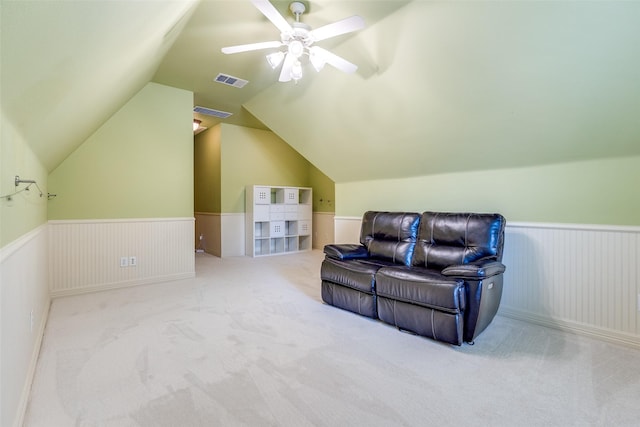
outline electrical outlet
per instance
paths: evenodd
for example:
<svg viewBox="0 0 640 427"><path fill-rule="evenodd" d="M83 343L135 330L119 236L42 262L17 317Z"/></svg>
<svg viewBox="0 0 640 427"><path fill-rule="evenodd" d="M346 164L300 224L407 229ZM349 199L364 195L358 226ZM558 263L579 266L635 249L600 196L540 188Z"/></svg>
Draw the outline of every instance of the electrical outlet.
<svg viewBox="0 0 640 427"><path fill-rule="evenodd" d="M637 296L637 309L640 313L640 292Z"/></svg>
<svg viewBox="0 0 640 427"><path fill-rule="evenodd" d="M129 263L129 259L126 257L121 257L120 260L120 267L128 267Z"/></svg>
<svg viewBox="0 0 640 427"><path fill-rule="evenodd" d="M136 256L132 256L130 257L129 258L129 265L132 266L137 266L137 258Z"/></svg>
<svg viewBox="0 0 640 427"><path fill-rule="evenodd" d="M33 332L34 322L33 310L31 310L30 313L30 331Z"/></svg>

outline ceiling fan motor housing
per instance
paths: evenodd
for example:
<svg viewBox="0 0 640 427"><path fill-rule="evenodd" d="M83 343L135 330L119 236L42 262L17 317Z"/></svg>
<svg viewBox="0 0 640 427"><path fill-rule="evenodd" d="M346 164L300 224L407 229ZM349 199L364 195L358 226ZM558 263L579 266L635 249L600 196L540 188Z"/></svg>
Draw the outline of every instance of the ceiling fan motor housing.
<svg viewBox="0 0 640 427"><path fill-rule="evenodd" d="M285 32L281 33L281 40L283 44L289 46L297 40L304 48L308 48L312 45L314 41L312 37L310 32L311 28L307 25L299 22L295 22L292 26L293 31L289 32Z"/></svg>

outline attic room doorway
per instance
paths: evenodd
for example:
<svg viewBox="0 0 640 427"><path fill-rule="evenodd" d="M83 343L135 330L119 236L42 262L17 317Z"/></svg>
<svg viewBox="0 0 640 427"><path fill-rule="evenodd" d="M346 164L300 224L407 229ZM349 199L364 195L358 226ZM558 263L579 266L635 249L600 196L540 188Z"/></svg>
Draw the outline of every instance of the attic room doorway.
<svg viewBox="0 0 640 427"><path fill-rule="evenodd" d="M245 190L247 186L259 185L309 187L313 189L312 212L312 249L322 249L325 244L333 243L335 208L335 184L331 179L272 131L227 124L219 124L210 128L194 133L194 185L195 249L218 257L245 256Z"/></svg>

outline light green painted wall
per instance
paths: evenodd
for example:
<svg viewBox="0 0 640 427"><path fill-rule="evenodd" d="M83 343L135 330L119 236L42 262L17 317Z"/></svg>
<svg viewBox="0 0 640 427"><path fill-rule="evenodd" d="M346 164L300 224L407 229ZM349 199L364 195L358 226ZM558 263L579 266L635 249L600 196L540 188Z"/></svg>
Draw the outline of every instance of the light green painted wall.
<svg viewBox="0 0 640 427"><path fill-rule="evenodd" d="M360 216L367 210L423 211L427 210L448 211L500 212L510 221L624 225L640 225L640 195L637 190L640 179L640 156L578 162L522 168L447 174L400 179L356 182L336 184L336 215L341 216Z"/></svg>
<svg viewBox="0 0 640 427"><path fill-rule="evenodd" d="M321 171L313 165L311 164L309 169L310 185L314 189L313 198L313 210L316 212L326 212L328 213L335 212L335 183Z"/></svg>
<svg viewBox="0 0 640 427"><path fill-rule="evenodd" d="M310 163L272 132L226 124L222 124L221 137L221 182L222 194L221 209L223 213L245 213L245 189L247 185L310 186L309 171Z"/></svg>
<svg viewBox="0 0 640 427"><path fill-rule="evenodd" d="M194 206L195 212L208 213L221 213L221 125L217 125L212 128L198 134L194 139Z"/></svg>
<svg viewBox="0 0 640 427"><path fill-rule="evenodd" d="M22 192L13 196L10 201L6 198L0 199L0 247L4 246L47 221L47 171L30 148L27 142L2 112L0 126L0 196L8 195L25 188L25 184L15 187L14 180L16 174L24 179L35 180L44 194L40 198L39 191L35 186L31 186L31 190Z"/></svg>
<svg viewBox="0 0 640 427"><path fill-rule="evenodd" d="M54 170L49 174L49 190L58 196L49 203L49 219L149 218L154 217L191 217L193 213L193 169L192 92L153 83L149 83Z"/></svg>

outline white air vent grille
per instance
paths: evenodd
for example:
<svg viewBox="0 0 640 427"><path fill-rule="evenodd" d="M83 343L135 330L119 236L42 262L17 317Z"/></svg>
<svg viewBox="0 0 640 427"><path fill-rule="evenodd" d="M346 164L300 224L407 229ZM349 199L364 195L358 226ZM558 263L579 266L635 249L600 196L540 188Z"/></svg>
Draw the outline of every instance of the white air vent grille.
<svg viewBox="0 0 640 427"><path fill-rule="evenodd" d="M196 113L212 116L220 118L226 118L232 115L232 113L218 110L216 110L204 107L196 106L193 111Z"/></svg>
<svg viewBox="0 0 640 427"><path fill-rule="evenodd" d="M216 76L215 80L216 82L235 87L240 88L244 87L248 82L249 81L240 78L220 73Z"/></svg>

